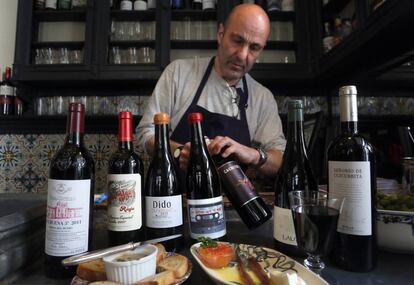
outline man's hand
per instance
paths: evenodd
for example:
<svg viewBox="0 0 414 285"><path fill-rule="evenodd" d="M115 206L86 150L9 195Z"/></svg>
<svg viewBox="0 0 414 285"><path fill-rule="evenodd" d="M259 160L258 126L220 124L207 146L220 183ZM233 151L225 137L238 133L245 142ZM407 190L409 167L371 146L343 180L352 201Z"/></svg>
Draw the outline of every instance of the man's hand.
<svg viewBox="0 0 414 285"><path fill-rule="evenodd" d="M211 155L221 154L222 157L225 158L231 155L233 155L238 162L249 165L252 165L258 162L259 158L259 154L257 150L246 146L241 144L234 140L226 136L224 137L222 136L218 136L211 140L208 147Z"/></svg>

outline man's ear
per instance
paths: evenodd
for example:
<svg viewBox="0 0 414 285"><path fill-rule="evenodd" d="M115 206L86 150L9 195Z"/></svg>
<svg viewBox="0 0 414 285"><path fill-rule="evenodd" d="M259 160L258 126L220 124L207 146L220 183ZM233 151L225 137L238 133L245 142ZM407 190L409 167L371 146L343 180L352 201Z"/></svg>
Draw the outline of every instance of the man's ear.
<svg viewBox="0 0 414 285"><path fill-rule="evenodd" d="M219 26L217 33L217 38L218 44L220 44L224 34L224 27L223 23L220 23Z"/></svg>

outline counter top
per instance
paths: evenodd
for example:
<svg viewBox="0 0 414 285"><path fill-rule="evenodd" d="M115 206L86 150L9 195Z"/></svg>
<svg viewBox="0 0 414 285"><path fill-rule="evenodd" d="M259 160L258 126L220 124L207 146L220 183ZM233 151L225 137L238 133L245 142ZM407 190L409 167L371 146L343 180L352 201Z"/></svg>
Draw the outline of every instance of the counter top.
<svg viewBox="0 0 414 285"><path fill-rule="evenodd" d="M327 267L323 270L322 275L330 284L341 285L349 285L357 284L361 285L388 284L395 284L404 285L413 284L414 276L414 256L410 255L398 254L380 251L378 255L379 256L378 265L373 271L366 273L357 273L344 271L327 262ZM227 238L230 242L260 245L273 248L273 240L272 236L273 226L273 219L253 231L249 231L233 214L233 218L229 218L227 222ZM70 284L70 279L57 280L46 278L43 273L43 262L40 260L11 275L4 280L0 281L0 284ZM193 270L191 276L184 284L194 284L201 285L214 284L213 282L197 263L191 255L189 249L190 243L187 242L186 249L180 253L190 258L193 264ZM96 230L94 237L96 247L99 248L105 247L107 242L106 237L105 230L101 228ZM302 262L303 260L295 258L298 262Z"/></svg>

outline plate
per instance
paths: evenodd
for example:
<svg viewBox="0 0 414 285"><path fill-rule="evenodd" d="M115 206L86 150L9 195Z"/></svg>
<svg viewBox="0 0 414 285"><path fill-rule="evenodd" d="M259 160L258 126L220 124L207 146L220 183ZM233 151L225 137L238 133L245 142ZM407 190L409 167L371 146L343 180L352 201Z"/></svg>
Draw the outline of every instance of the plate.
<svg viewBox="0 0 414 285"><path fill-rule="evenodd" d="M289 257L273 249L259 246L244 244L233 244L235 247L239 246L240 250L245 253L256 258L259 263L267 273L273 270L289 273L297 273L298 277L298 285L330 285L325 280L302 265ZM221 285L233 285L241 282L238 276L237 266L235 262L231 262L228 267L221 269L214 269L206 267L199 258L197 251L201 243L195 243L190 249L191 253L197 262L215 283Z"/></svg>
<svg viewBox="0 0 414 285"><path fill-rule="evenodd" d="M175 280L175 282L167 285L178 285L183 283L188 279L192 272L192 267L193 267L192 263L189 258L187 258L188 264L188 269L184 276L182 278ZM79 276L74 276L74 277L71 282L71 285L86 285L90 283L90 282L87 281L78 277ZM165 256L179 255L179 254L171 252L167 252L167 255Z"/></svg>

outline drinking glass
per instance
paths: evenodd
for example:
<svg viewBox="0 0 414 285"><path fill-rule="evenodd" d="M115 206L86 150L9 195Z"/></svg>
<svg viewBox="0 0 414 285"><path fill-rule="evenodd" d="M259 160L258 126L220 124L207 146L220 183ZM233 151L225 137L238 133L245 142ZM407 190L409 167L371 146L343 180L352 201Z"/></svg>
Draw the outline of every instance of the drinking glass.
<svg viewBox="0 0 414 285"><path fill-rule="evenodd" d="M326 191L308 191L298 190L289 192L289 199L291 207L294 224L297 243L299 248L303 250L308 256L304 261L304 265L310 269L318 271L323 269L325 265L320 257L328 254L332 246L332 242L336 232L339 215L342 209L343 202L343 198L330 197Z"/></svg>

